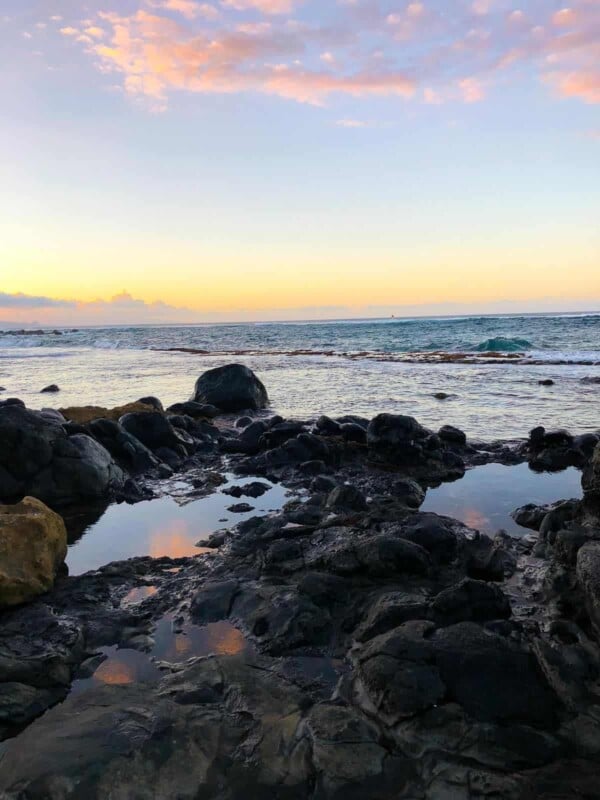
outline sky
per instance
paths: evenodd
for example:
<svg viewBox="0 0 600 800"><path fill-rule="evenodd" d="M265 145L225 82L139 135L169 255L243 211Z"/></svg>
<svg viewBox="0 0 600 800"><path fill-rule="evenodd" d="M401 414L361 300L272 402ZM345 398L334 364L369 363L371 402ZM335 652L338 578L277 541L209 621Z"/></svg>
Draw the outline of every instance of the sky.
<svg viewBox="0 0 600 800"><path fill-rule="evenodd" d="M76 0L2 0L0 11L0 324L44 325L319 318L600 309L600 0L421 0Z"/></svg>

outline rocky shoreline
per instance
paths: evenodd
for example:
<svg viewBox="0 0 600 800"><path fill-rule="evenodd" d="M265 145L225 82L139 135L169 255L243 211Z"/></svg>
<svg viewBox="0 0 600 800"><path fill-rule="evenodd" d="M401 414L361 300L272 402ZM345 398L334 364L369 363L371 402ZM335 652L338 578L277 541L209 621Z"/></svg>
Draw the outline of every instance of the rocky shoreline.
<svg viewBox="0 0 600 800"><path fill-rule="evenodd" d="M0 590L0 736L0 798L214 798L431 800L596 798L600 747L600 436L534 429L526 441L475 443L451 425L432 433L411 417L382 414L369 421L355 416L298 421L270 415L266 389L248 369L235 365L200 376L191 399L166 410L151 396L121 409L31 411L17 400L0 401L0 501L9 505L32 496L69 520L74 510L114 502L132 503L169 493L183 475L197 497L219 490L226 470L248 479L231 503L258 496L262 479L283 483L291 495L281 510L214 533L202 544L213 552L188 558L135 558L71 578L59 569L52 589L19 606ZM522 538L489 537L451 518L420 512L428 488L461 478L472 466L496 462L552 471L574 466L582 471L583 500L515 509L515 517L532 532ZM218 626L232 640L211 652L158 659L157 640L166 624L173 637ZM148 681L116 679L108 668L117 649L138 656L153 673ZM89 687L85 682L104 668L107 679Z"/></svg>

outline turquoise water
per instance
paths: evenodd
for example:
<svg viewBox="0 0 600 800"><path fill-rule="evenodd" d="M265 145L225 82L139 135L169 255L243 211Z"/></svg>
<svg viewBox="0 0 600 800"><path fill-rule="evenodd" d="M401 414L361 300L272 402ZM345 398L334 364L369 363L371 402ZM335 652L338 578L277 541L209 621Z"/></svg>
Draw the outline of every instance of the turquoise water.
<svg viewBox="0 0 600 800"><path fill-rule="evenodd" d="M269 390L273 410L284 415L307 418L323 413L334 415L353 413L370 417L380 412L411 414L430 427L448 423L464 428L471 437L486 438L524 437L533 426L569 427L576 432L600 429L600 385L584 379L600 378L600 314L574 315L504 316L370 320L325 322L98 328L66 331L61 335L0 334L0 397L19 396L32 407L94 404L112 407L152 393L168 404L190 397L196 377L206 369L234 361L246 363L258 373ZM55 382L62 388L59 395L40 395L41 388ZM441 391L451 396L442 402L433 396ZM553 386L539 386L539 380L554 380Z"/></svg>

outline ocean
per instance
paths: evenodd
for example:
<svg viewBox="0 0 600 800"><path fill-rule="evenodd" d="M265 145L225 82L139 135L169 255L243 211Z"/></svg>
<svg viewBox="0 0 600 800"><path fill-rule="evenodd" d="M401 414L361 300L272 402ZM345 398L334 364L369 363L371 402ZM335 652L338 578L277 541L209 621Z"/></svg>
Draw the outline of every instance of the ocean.
<svg viewBox="0 0 600 800"><path fill-rule="evenodd" d="M381 412L409 414L431 427L449 423L464 429L470 437L482 439L525 437L532 426L565 427L576 433L600 429L600 313L527 315L327 321L323 322L103 327L51 330L25 335L17 330L0 333L0 398L19 397L33 408L85 405L116 406L149 394L157 396L167 405L190 397L196 377L207 369L234 361L244 363L256 371L268 389L273 411L287 417L310 418L324 413L333 416L350 413L370 417ZM39 394L41 389L52 382L60 386L58 395ZM441 401L434 396L441 392L449 396ZM554 385L539 385L551 379Z"/></svg>

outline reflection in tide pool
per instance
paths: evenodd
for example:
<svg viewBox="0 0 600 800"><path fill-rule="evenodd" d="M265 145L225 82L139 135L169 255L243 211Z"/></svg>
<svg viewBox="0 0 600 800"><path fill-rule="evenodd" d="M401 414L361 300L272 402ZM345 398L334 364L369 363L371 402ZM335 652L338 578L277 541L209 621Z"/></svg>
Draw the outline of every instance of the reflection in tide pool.
<svg viewBox="0 0 600 800"><path fill-rule="evenodd" d="M428 492L421 511L433 512L461 520L470 527L488 534L494 534L502 529L512 535L523 536L527 531L515 523L509 514L517 508L528 503L545 504L560 500L581 497L581 473L573 467L558 473L537 473L530 470L527 464L508 466L497 464L489 464L471 469L461 480L443 485Z"/></svg>
<svg viewBox="0 0 600 800"><path fill-rule="evenodd" d="M252 648L240 631L228 622L211 623L201 627L188 623L181 627L174 629L172 615L167 615L160 620L153 635L154 644L149 654L126 648L110 647L102 648L100 652L105 658L95 670L91 677L77 680L72 684L72 692L78 693L102 685L126 685L136 682L149 682L158 680L165 674L159 667L160 662L179 664L191 658L210 655L233 656L251 652Z"/></svg>
<svg viewBox="0 0 600 800"><path fill-rule="evenodd" d="M197 548L196 543L219 528L230 526L256 514L264 514L274 509L279 509L286 501L285 488L270 483L271 489L257 500L249 499L254 511L242 514L226 511L235 501L220 491L182 506L169 497L143 502L133 505L122 504L109 506L99 519L86 527L82 535L70 543L67 559L70 574L77 575L112 562L140 556L150 556L156 558L167 556L174 558L193 556L208 552L206 548ZM228 486L243 485L249 482L251 478L229 480Z"/></svg>

